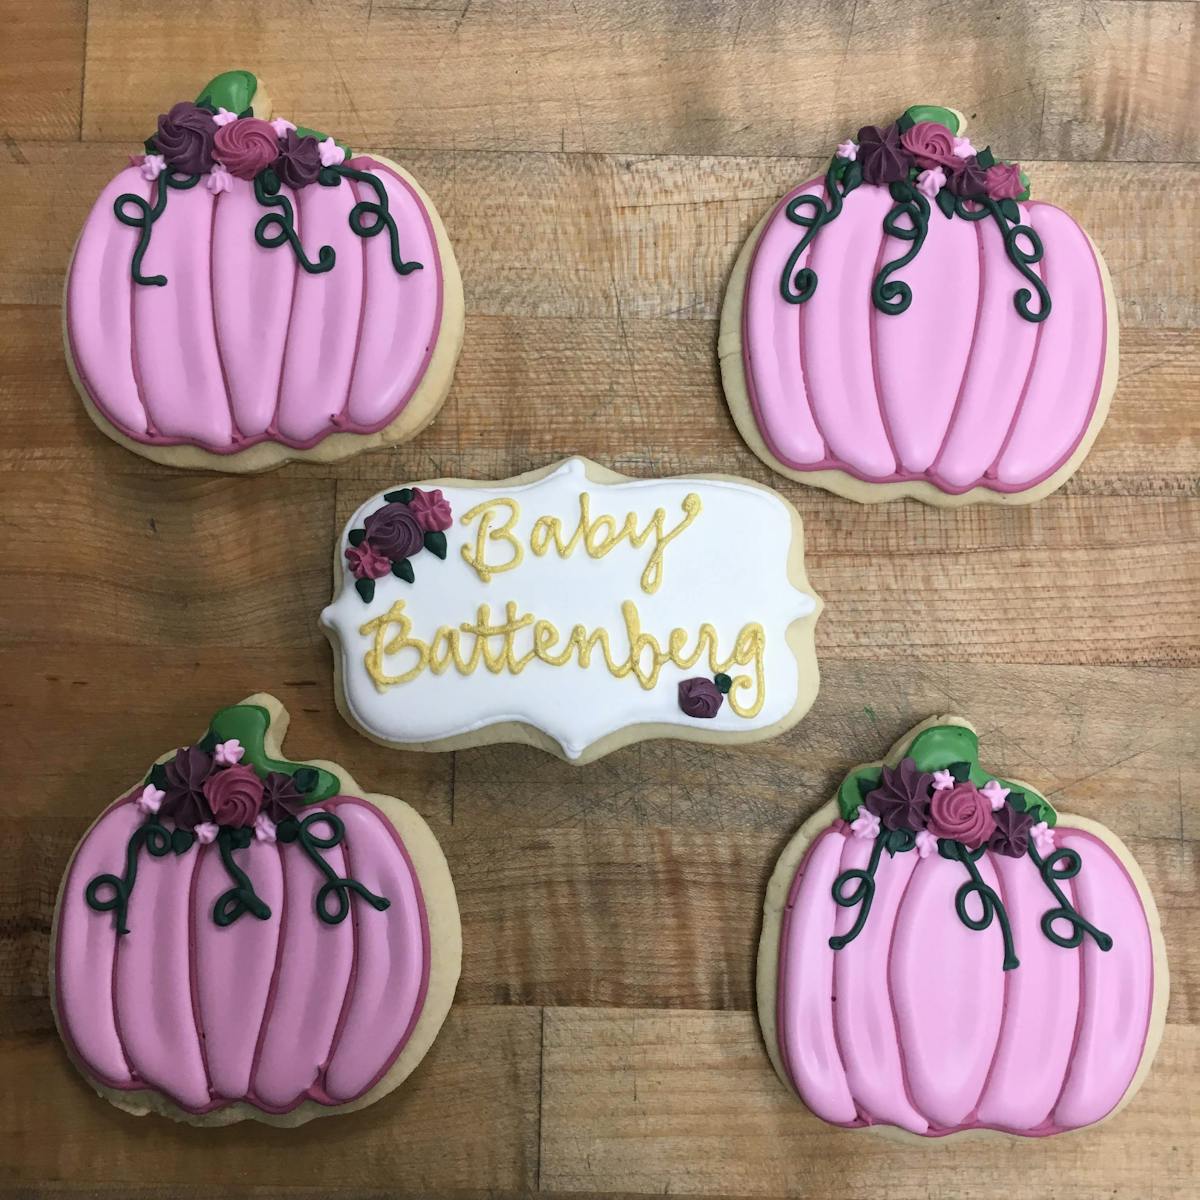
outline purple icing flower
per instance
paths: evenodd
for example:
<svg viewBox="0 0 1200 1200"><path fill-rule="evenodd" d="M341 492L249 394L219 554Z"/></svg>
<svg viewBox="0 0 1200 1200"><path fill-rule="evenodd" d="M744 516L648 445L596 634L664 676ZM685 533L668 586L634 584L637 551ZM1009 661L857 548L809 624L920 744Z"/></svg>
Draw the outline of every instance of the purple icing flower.
<svg viewBox="0 0 1200 1200"><path fill-rule="evenodd" d="M378 579L388 574L391 569L391 561L387 556L380 553L367 541L363 541L360 545L347 547L344 553L353 576L357 579Z"/></svg>
<svg viewBox="0 0 1200 1200"><path fill-rule="evenodd" d="M426 531L444 531L452 525L452 513L450 503L444 499L441 489L424 490L413 488L409 508L419 525Z"/></svg>
<svg viewBox="0 0 1200 1200"><path fill-rule="evenodd" d="M307 804L304 795L296 788L292 775L282 772L269 772L264 782L262 813L277 825L295 814Z"/></svg>
<svg viewBox="0 0 1200 1200"><path fill-rule="evenodd" d="M367 517L364 522L367 538L374 550L392 560L408 558L422 549L424 542L424 530L408 504L393 501Z"/></svg>
<svg viewBox="0 0 1200 1200"><path fill-rule="evenodd" d="M863 805L879 817L884 827L890 830L904 829L914 831L924 829L928 814L930 786L933 778L930 773L919 772L912 757L905 757L896 768L882 767L880 786L864 796Z"/></svg>
<svg viewBox="0 0 1200 1200"><path fill-rule="evenodd" d="M178 749L173 760L165 764L165 799L160 810L163 816L170 817L179 828L190 829L209 819L209 810L203 787L213 768L212 757L196 746Z"/></svg>
<svg viewBox="0 0 1200 1200"><path fill-rule="evenodd" d="M681 709L687 716L698 719L710 719L716 716L722 705L724 698L723 694L713 681L704 677L693 677L680 682L678 686L678 702Z"/></svg>
<svg viewBox="0 0 1200 1200"><path fill-rule="evenodd" d="M157 150L171 167L184 174L193 175L208 171L212 164L214 139L217 129L213 122L211 113L190 102L183 101L174 105L168 114L160 114L154 142Z"/></svg>
<svg viewBox="0 0 1200 1200"><path fill-rule="evenodd" d="M906 178L913 159L902 146L898 126L894 123L886 127L868 126L861 128L858 133L858 161L861 165L865 182L876 185L885 184Z"/></svg>
<svg viewBox="0 0 1200 1200"><path fill-rule="evenodd" d="M317 180L322 164L319 144L315 138L310 136L299 137L294 129L289 129L280 148L276 168L282 182L293 188L301 188L313 183Z"/></svg>
<svg viewBox="0 0 1200 1200"><path fill-rule="evenodd" d="M994 812L995 828L988 841L988 848L997 853L1012 857L1023 857L1027 852L1032 828L1034 823L1032 815L1027 812L1021 812L1010 805L1006 804Z"/></svg>
<svg viewBox="0 0 1200 1200"><path fill-rule="evenodd" d="M995 163L985 171L985 180L987 195L993 199L1015 199L1023 193L1025 186L1021 179L1020 165L1011 163Z"/></svg>
<svg viewBox="0 0 1200 1200"><path fill-rule="evenodd" d="M937 167L951 167L957 163L957 157L954 153L953 136L948 128L936 122L925 121L915 123L901 135L899 144L913 156L918 167L929 169Z"/></svg>
<svg viewBox="0 0 1200 1200"><path fill-rule="evenodd" d="M214 154L233 176L248 180L253 179L261 170L275 162L280 152L279 140L268 122L253 117L246 117L219 127L215 135Z"/></svg>
<svg viewBox="0 0 1200 1200"><path fill-rule="evenodd" d="M963 198L977 199L987 195L987 184L986 171L979 166L976 157L960 161L960 166L951 173L947 186L953 194Z"/></svg>
<svg viewBox="0 0 1200 1200"><path fill-rule="evenodd" d="M204 782L203 789L214 819L220 826L245 827L253 826L261 808L264 790L263 782L251 766L235 765L213 773Z"/></svg>

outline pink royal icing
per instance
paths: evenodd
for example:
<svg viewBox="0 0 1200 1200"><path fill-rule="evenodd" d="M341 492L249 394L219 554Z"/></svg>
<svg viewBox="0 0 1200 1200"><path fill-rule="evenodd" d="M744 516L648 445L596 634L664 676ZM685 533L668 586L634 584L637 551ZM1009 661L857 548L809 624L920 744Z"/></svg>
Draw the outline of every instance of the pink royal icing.
<svg viewBox="0 0 1200 1200"><path fill-rule="evenodd" d="M55 966L56 1007L64 1037L86 1072L104 1086L128 1092L154 1088L189 1113L208 1113L240 1100L271 1113L288 1112L307 1101L340 1106L364 1094L385 1074L407 1042L425 1003L430 963L430 938L424 900L411 860L393 825L367 800L342 795L322 804L346 825L343 843L324 852L327 864L340 876L352 876L391 902L385 912L363 905L336 926L320 922L313 909L325 877L297 847L258 837L239 855L272 915L264 921L248 915L223 928L210 915L231 882L216 848L196 829L199 843L183 854L141 858L128 912L129 933L118 937L111 916L87 907L86 882L124 858L126 842L144 818L132 794L109 808L84 839L67 874L57 930Z"/></svg>
<svg viewBox="0 0 1200 1200"><path fill-rule="evenodd" d="M220 171L219 186L172 191L145 253L144 274L167 276L165 287L134 284L129 271L139 231L115 219L113 204L119 195L132 192L152 204L160 183L146 176L147 161L120 172L101 193L84 225L67 280L66 323L72 359L86 393L103 416L124 436L149 445L191 444L217 454L235 453L264 440L307 450L335 432L373 433L391 423L404 409L425 375L442 322L443 274L432 219L412 185L384 164L362 155L348 165L371 174L384 186L404 258L424 265L404 276L392 264L388 237L359 238L348 227L350 211L360 201L375 201L370 187L354 181L282 191L294 208L296 232L311 257L326 243L337 250L334 269L316 276L301 270L290 247L265 248L254 240L255 225L268 211L255 200L253 183Z"/></svg>

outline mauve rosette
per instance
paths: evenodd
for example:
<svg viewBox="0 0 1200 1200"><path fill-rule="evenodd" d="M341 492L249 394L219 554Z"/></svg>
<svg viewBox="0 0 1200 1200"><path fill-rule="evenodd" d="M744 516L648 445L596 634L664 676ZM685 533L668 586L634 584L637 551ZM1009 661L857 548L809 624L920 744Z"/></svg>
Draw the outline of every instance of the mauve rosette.
<svg viewBox="0 0 1200 1200"><path fill-rule="evenodd" d="M865 795L863 803L868 810L878 816L884 827L890 830L907 830L915 832L925 828L929 805L929 793L933 775L918 770L913 759L906 756L896 768L883 767L879 787Z"/></svg>
<svg viewBox="0 0 1200 1200"><path fill-rule="evenodd" d="M900 145L910 153L918 166L927 169L938 167L948 168L958 164L960 160L954 153L954 138L949 129L938 123L930 121L916 122L900 136Z"/></svg>
<svg viewBox="0 0 1200 1200"><path fill-rule="evenodd" d="M319 143L311 136L299 137L294 129L289 129L280 147L276 168L282 182L293 188L301 188L316 182L322 166Z"/></svg>
<svg viewBox="0 0 1200 1200"><path fill-rule="evenodd" d="M426 491L412 487L412 496L408 506L421 528L430 532L446 531L452 524L452 513L450 503L444 499L441 489Z"/></svg>
<svg viewBox="0 0 1200 1200"><path fill-rule="evenodd" d="M988 848L997 853L1016 858L1024 856L1028 850L1031 830L1034 823L1031 813L1019 811L1009 804L1005 804L993 813L995 829L988 841Z"/></svg>
<svg viewBox="0 0 1200 1200"><path fill-rule="evenodd" d="M678 699L679 707L687 716L698 719L710 719L716 716L722 705L724 697L721 691L712 680L702 677L694 677L680 682L678 686Z"/></svg>
<svg viewBox="0 0 1200 1200"><path fill-rule="evenodd" d="M253 179L261 170L275 162L279 155L279 140L269 123L259 118L245 117L218 127L214 139L214 155L232 175L245 180Z"/></svg>
<svg viewBox="0 0 1200 1200"><path fill-rule="evenodd" d="M195 746L177 749L174 759L164 765L165 798L159 811L161 816L171 818L177 827L189 830L209 819L209 811L203 786L213 769L212 756Z"/></svg>
<svg viewBox="0 0 1200 1200"><path fill-rule="evenodd" d="M268 772L263 785L263 796L261 812L277 825L294 816L307 804L305 797L296 787L292 775L282 772Z"/></svg>
<svg viewBox="0 0 1200 1200"><path fill-rule="evenodd" d="M345 554L351 573L356 579L379 579L391 571L391 560L377 550L367 541L363 541L360 545L347 547Z"/></svg>
<svg viewBox="0 0 1200 1200"><path fill-rule="evenodd" d="M195 175L208 171L212 165L214 140L217 129L212 120L212 114L190 102L183 101L175 104L167 114L160 114L154 142L157 151L173 169L184 174Z"/></svg>
<svg viewBox="0 0 1200 1200"><path fill-rule="evenodd" d="M934 791L929 803L928 829L934 836L960 842L970 849L976 849L985 843L996 828L996 821L988 799L971 782L962 782L951 788Z"/></svg>
<svg viewBox="0 0 1200 1200"><path fill-rule="evenodd" d="M951 193L962 198L977 199L987 195L987 178L986 171L978 165L977 160L973 158L968 160L962 160L959 167L951 173L947 185Z"/></svg>
<svg viewBox="0 0 1200 1200"><path fill-rule="evenodd" d="M424 530L408 504L393 501L365 518L364 524L367 540L375 551L392 560L408 558L422 549L424 542Z"/></svg>
<svg viewBox="0 0 1200 1200"><path fill-rule="evenodd" d="M894 123L885 127L869 126L861 128L858 133L858 162L861 166L865 182L875 185L886 184L906 178L912 163L911 157L901 144L898 126Z"/></svg>
<svg viewBox="0 0 1200 1200"><path fill-rule="evenodd" d="M989 197L996 200L1007 199L1015 199L1021 195L1024 190L1019 164L1005 163L995 163L985 171L986 192Z"/></svg>
<svg viewBox="0 0 1200 1200"><path fill-rule="evenodd" d="M237 765L211 773L204 783L203 790L214 820L221 826L242 828L253 826L262 806L264 790L263 782L251 766Z"/></svg>

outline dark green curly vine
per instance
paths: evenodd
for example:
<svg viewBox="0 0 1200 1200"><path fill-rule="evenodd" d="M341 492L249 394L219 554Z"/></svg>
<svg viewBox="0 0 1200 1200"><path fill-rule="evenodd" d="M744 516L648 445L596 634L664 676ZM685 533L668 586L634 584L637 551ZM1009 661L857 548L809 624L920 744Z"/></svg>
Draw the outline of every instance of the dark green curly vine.
<svg viewBox="0 0 1200 1200"><path fill-rule="evenodd" d="M85 901L96 912L115 911L117 935L129 933L126 919L129 899L136 881L138 854L143 845L153 857L163 857L173 850L171 832L155 817L151 817L132 833L127 842L125 868L120 877L110 873L97 875L85 887ZM111 895L102 898L99 891L104 887L112 888Z"/></svg>
<svg viewBox="0 0 1200 1200"><path fill-rule="evenodd" d="M877 870L889 831L881 829L874 842L867 868L848 869L840 873L834 881L832 888L833 900L841 907L851 908L857 906L859 910L852 926L845 934L829 937L829 945L835 950L839 950L857 938L865 925L872 905L876 888L874 877ZM851 883L855 884L854 890L847 894L844 888Z"/></svg>
<svg viewBox="0 0 1200 1200"><path fill-rule="evenodd" d="M997 201L987 197L981 197L970 201L980 207L968 209L963 198L957 198L954 207L954 214L969 221L978 221L991 216L1001 231L1007 258L1033 288L1020 288L1014 295L1014 305L1021 318L1038 324L1049 316L1052 308L1051 298L1043 280L1032 269L1030 264L1041 262L1044 252L1043 242L1034 228L1019 221L1019 210L1013 200ZM1032 311L1029 304L1036 292L1039 308ZM1027 250L1017 240L1024 237L1029 245Z"/></svg>
<svg viewBox="0 0 1200 1200"><path fill-rule="evenodd" d="M213 920L219 927L227 927L248 911L261 920L268 920L272 911L255 892L252 882L234 859L233 850L248 847L252 837L252 830L244 828L221 828L216 841L222 863L235 885L218 897L213 907Z"/></svg>
<svg viewBox="0 0 1200 1200"><path fill-rule="evenodd" d="M1058 848L1043 859L1031 842L1028 852L1046 886L1059 902L1059 906L1048 911L1042 916L1040 924L1042 931L1047 938L1062 948L1073 949L1081 945L1085 934L1090 935L1102 951L1109 951L1114 943L1111 936L1097 928L1080 915L1069 902L1059 885L1059 881L1073 878L1079 874L1082 864L1080 856L1076 851L1065 847ZM1055 930L1054 921L1062 919L1072 926L1071 935L1062 935Z"/></svg>
<svg viewBox="0 0 1200 1200"><path fill-rule="evenodd" d="M123 193L117 196L114 202L114 213L122 224L141 230L131 263L131 274L134 283L149 286L166 286L167 278L163 275L146 276L142 273L141 266L150 242L152 227L165 209L170 190L187 190L195 186L200 181L201 175L183 175L169 169L160 174L153 204L135 193ZM126 206L132 204L137 214L132 216Z"/></svg>
<svg viewBox="0 0 1200 1200"><path fill-rule="evenodd" d="M815 291L818 281L817 273L809 266L797 270L796 266L800 257L821 228L836 218L841 211L844 198L862 182L862 170L858 163L849 163L834 156L825 175L825 190L828 197L828 204L820 196L807 194L793 198L785 208L786 218L806 231L790 255L780 279L780 291L784 300L791 304L800 304L808 300ZM811 215L801 212L803 208L812 209Z"/></svg>
<svg viewBox="0 0 1200 1200"><path fill-rule="evenodd" d="M300 266L309 274L320 274L331 270L335 264L336 254L332 246L325 245L320 248L315 263L307 257L294 226L294 211L290 200L280 192L281 184L277 173L268 167L255 176L254 189L256 200L264 207L281 209L280 213L267 213L256 223L254 234L256 242L265 248L275 248L286 243L290 244Z"/></svg>
<svg viewBox="0 0 1200 1200"><path fill-rule="evenodd" d="M350 227L355 234L361 238L373 237L386 229L388 233L391 259L394 269L402 276L423 268L423 264L416 261L406 262L400 253L398 231L394 220L390 213L387 193L383 184L373 173L361 171L344 165L323 167L317 179L322 186L337 186L342 178L352 179L368 185L375 192L376 202L361 199L353 206L348 217ZM370 225L365 224L365 219L368 215L375 219Z"/></svg>
<svg viewBox="0 0 1200 1200"><path fill-rule="evenodd" d="M294 818L284 822L278 828L277 837L282 842L298 841L301 847L326 878L315 898L315 910L319 919L330 925L340 924L350 912L350 892L354 893L378 911L383 911L390 907L390 900L376 895L359 882L349 877L340 877L319 852L341 845L345 832L344 823L334 813L319 810L300 820ZM313 831L311 826L322 821L329 827L329 834L323 837ZM328 904L331 897L337 902L331 911Z"/></svg>
<svg viewBox="0 0 1200 1200"><path fill-rule="evenodd" d="M969 930L980 931L987 929L995 918L1000 925L1004 947L1003 970L1008 971L1020 966L1015 952L1009 920L1001 898L982 878L976 865L977 861L985 852L986 845L972 852L959 842L941 838L938 852L945 858L963 863L971 878L962 884L955 894L955 909L960 920ZM966 908L967 900L973 894L979 898L982 912L978 918L971 917Z"/></svg>
<svg viewBox="0 0 1200 1200"><path fill-rule="evenodd" d="M910 248L897 258L882 264L872 284L871 295L875 308L886 314L896 315L907 310L912 300L911 287L902 281L889 279L891 275L911 262L918 255L927 234L930 209L927 199L910 182L901 180L890 184L890 191L894 204L883 219L883 229L886 234L900 241L911 243ZM909 218L908 224L900 224L901 217Z"/></svg>

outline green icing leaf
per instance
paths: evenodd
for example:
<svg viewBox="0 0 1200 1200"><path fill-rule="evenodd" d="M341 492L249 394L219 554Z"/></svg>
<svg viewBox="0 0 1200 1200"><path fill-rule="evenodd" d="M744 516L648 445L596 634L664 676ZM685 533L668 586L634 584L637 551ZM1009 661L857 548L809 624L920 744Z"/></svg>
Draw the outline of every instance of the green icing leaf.
<svg viewBox="0 0 1200 1200"><path fill-rule="evenodd" d="M357 547L365 540L366 534L365 528L355 528L350 530L348 536L348 540L351 546Z"/></svg>
<svg viewBox="0 0 1200 1200"><path fill-rule="evenodd" d="M714 684L720 692L724 695L728 694L732 687L732 679L728 674L722 673L716 673L713 678Z"/></svg>
<svg viewBox="0 0 1200 1200"><path fill-rule="evenodd" d="M965 762L951 763L948 768L952 776L957 783L959 783L969 780L971 773L971 763Z"/></svg>
<svg viewBox="0 0 1200 1200"><path fill-rule="evenodd" d="M914 105L907 109L900 122L907 120L908 124L900 124L901 132L917 123L924 122L933 122L948 128L952 134L958 134L960 126L958 118L952 110L941 106L933 105Z"/></svg>
<svg viewBox="0 0 1200 1200"><path fill-rule="evenodd" d="M931 772L948 768L957 763L965 762L974 768L978 762L978 736L965 726L932 726L916 737L907 752L921 772Z"/></svg>
<svg viewBox="0 0 1200 1200"><path fill-rule="evenodd" d="M1022 192L1018 195L1017 200L1024 201L1029 199L1031 192L1031 186L1026 172L1022 170L1020 173L1020 180L1023 188Z"/></svg>
<svg viewBox="0 0 1200 1200"><path fill-rule="evenodd" d="M982 150L977 152L976 157L977 165L982 169L987 169L995 164L994 155L989 145Z"/></svg>
<svg viewBox="0 0 1200 1200"><path fill-rule="evenodd" d="M384 494L384 501L390 503L402 503L406 504L410 502L412 498L412 488L403 488L397 490L391 491Z"/></svg>
<svg viewBox="0 0 1200 1200"><path fill-rule="evenodd" d="M319 783L319 773L314 767L302 766L293 773L293 783L297 790L304 795L314 789Z"/></svg>
<svg viewBox="0 0 1200 1200"><path fill-rule="evenodd" d="M250 107L258 86L256 77L250 72L243 70L233 70L217 75L201 92L195 101L199 105L211 105L214 109L223 108L230 112L240 113Z"/></svg>
<svg viewBox="0 0 1200 1200"><path fill-rule="evenodd" d="M839 789L837 798L841 817L848 821L855 819L865 795L878 786L881 776L881 769L877 767L866 767L855 770L847 776Z"/></svg>
<svg viewBox="0 0 1200 1200"><path fill-rule="evenodd" d="M394 560L392 563L392 574L411 584L415 581L415 576L413 568L409 559Z"/></svg>
<svg viewBox="0 0 1200 1200"><path fill-rule="evenodd" d="M900 133L904 133L916 123L914 119L908 111L895 122Z"/></svg>
<svg viewBox="0 0 1200 1200"><path fill-rule="evenodd" d="M196 841L194 832L180 828L175 828L171 834L171 848L177 856L187 852Z"/></svg>
<svg viewBox="0 0 1200 1200"><path fill-rule="evenodd" d="M375 580L367 578L363 578L355 580L355 587L357 592L365 603L369 603L373 600L375 592Z"/></svg>
<svg viewBox="0 0 1200 1200"><path fill-rule="evenodd" d="M856 160L847 164L843 177L843 197L859 187L863 180L863 170L861 162Z"/></svg>
<svg viewBox="0 0 1200 1200"><path fill-rule="evenodd" d="M423 539L424 547L440 559L445 560L447 555L447 541L445 533L440 531L425 531Z"/></svg>
<svg viewBox="0 0 1200 1200"><path fill-rule="evenodd" d="M243 762L252 766L262 778L272 771L292 775L297 782L297 788L305 794L307 803L320 803L337 794L340 787L337 777L322 768L275 759L267 755L265 748L265 736L270 724L270 714L266 709L256 705L237 705L222 710L213 717L209 730L217 742L237 738L244 750ZM301 780L307 780L309 773L315 776L315 784L310 788L301 787Z"/></svg>
<svg viewBox="0 0 1200 1200"><path fill-rule="evenodd" d="M939 209L947 219L952 218L955 208L955 203L956 197L952 194L948 188L944 187L937 193L936 202Z"/></svg>
<svg viewBox="0 0 1200 1200"><path fill-rule="evenodd" d="M1020 212L1016 203L1013 199L1006 198L999 201L998 205L1003 216L1012 224L1020 224Z"/></svg>
<svg viewBox="0 0 1200 1200"><path fill-rule="evenodd" d="M165 767L165 763L156 763L152 768L148 777L147 782L160 790L165 790L167 782Z"/></svg>

